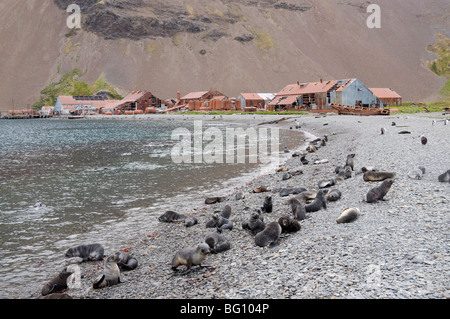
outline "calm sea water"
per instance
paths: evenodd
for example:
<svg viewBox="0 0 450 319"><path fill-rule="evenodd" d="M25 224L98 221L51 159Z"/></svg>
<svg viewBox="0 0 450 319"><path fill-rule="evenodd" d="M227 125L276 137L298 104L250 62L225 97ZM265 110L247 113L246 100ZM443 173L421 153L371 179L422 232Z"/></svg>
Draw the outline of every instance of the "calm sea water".
<svg viewBox="0 0 450 319"><path fill-rule="evenodd" d="M32 280L39 288L64 267L64 253L70 247L97 242L103 244L108 251L123 248L118 238L129 239L143 232L151 233L152 226L173 200L181 197L189 199L189 203L200 202L220 189L236 186L255 172L256 164L175 164L171 157L171 151L177 142L170 138L175 129L183 127L193 131L193 122L171 121L166 120L156 121L54 120L1 120L0 125L0 257L2 264L0 271L0 296L13 298L20 295L20 286ZM213 124L223 130L226 126ZM281 134L281 143L287 137ZM205 129L212 125L203 123ZM287 139L292 143L292 136Z"/></svg>

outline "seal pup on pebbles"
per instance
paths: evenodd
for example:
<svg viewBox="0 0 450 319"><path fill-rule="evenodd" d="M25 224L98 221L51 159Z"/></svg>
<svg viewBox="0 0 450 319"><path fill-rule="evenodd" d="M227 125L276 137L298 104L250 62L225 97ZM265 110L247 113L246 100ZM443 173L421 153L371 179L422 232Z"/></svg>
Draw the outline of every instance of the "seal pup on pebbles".
<svg viewBox="0 0 450 319"><path fill-rule="evenodd" d="M98 261L103 259L104 255L104 247L100 244L92 244L88 245L82 245L68 249L65 255L66 258L80 257L83 261Z"/></svg>
<svg viewBox="0 0 450 319"><path fill-rule="evenodd" d="M327 188L335 185L336 183L336 179L332 178L331 179L323 180L319 181L318 184L319 189Z"/></svg>
<svg viewBox="0 0 450 319"><path fill-rule="evenodd" d="M410 178L420 180L423 178L423 174L425 173L425 167L421 166L419 166L419 167L413 170L409 171L408 176Z"/></svg>
<svg viewBox="0 0 450 319"><path fill-rule="evenodd" d="M341 191L337 189L333 189L329 191L327 195L327 201L332 202L336 201L340 199L342 195Z"/></svg>
<svg viewBox="0 0 450 319"><path fill-rule="evenodd" d="M305 208L306 212L316 212L322 209L322 208L326 210L327 208L327 200L325 196L325 192L323 190L319 190L314 201L310 204L305 205Z"/></svg>
<svg viewBox="0 0 450 319"><path fill-rule="evenodd" d="M287 233L298 232L301 228L301 226L298 220L292 218L289 216L285 215L281 217L280 217L278 221L282 229L282 233Z"/></svg>
<svg viewBox="0 0 450 319"><path fill-rule="evenodd" d="M279 239L282 232L282 228L280 224L277 222L272 222L268 224L267 224L264 230L258 233L255 237L255 244L260 247L264 247L268 246L271 248L277 245L278 245Z"/></svg>
<svg viewBox="0 0 450 319"><path fill-rule="evenodd" d="M67 279L74 273L67 271L67 268L64 268L59 274L44 285L41 291L41 296L46 296L51 294L60 293L64 291L64 290L68 288L67 281Z"/></svg>
<svg viewBox="0 0 450 319"><path fill-rule="evenodd" d="M381 135L384 135L386 133L386 129L385 128L381 128Z"/></svg>
<svg viewBox="0 0 450 319"><path fill-rule="evenodd" d="M113 286L121 283L120 278L120 270L118 264L120 260L118 254L113 255L108 257L104 264L103 275L98 279L94 282L93 287L95 289L101 289L107 287Z"/></svg>
<svg viewBox="0 0 450 319"><path fill-rule="evenodd" d="M206 199L205 200L205 204L209 204L207 205L218 203L223 201L226 199L223 197L211 197Z"/></svg>
<svg viewBox="0 0 450 319"><path fill-rule="evenodd" d="M360 214L360 210L357 208L348 208L344 210L336 220L336 221L338 224L343 223L349 223L354 221L358 218Z"/></svg>
<svg viewBox="0 0 450 319"><path fill-rule="evenodd" d="M422 134L421 139L421 141L422 145L426 145L428 141L428 139L424 136Z"/></svg>
<svg viewBox="0 0 450 319"><path fill-rule="evenodd" d="M273 209L273 207L272 196L266 196L263 205L263 207L261 207L261 211L265 213L272 213Z"/></svg>
<svg viewBox="0 0 450 319"><path fill-rule="evenodd" d="M165 213L160 216L159 216L158 220L161 222L171 223L172 222L182 222L188 217L186 216L173 211L166 211Z"/></svg>
<svg viewBox="0 0 450 319"><path fill-rule="evenodd" d="M123 251L121 251L114 253L117 257L117 264L118 266L121 271L128 271L136 269L138 266L138 260L133 256L128 253Z"/></svg>
<svg viewBox="0 0 450 319"><path fill-rule="evenodd" d="M188 216L190 217L186 217L186 220L185 218L184 223L185 227L191 227L197 224L198 224L198 219L194 216Z"/></svg>
<svg viewBox="0 0 450 319"><path fill-rule="evenodd" d="M220 234L225 229L231 230L233 229L233 225L232 221L225 218L216 213L214 214L213 215L212 220L211 220L206 223L206 227L209 228L213 228L215 227Z"/></svg>
<svg viewBox="0 0 450 319"><path fill-rule="evenodd" d="M396 177L396 173L394 172L386 172L370 171L366 171L363 175L363 180L367 182L372 182L383 181L387 179L393 179Z"/></svg>
<svg viewBox="0 0 450 319"><path fill-rule="evenodd" d="M450 183L450 170L449 170L444 173L438 176L438 181L441 182L445 182Z"/></svg>
<svg viewBox="0 0 450 319"><path fill-rule="evenodd" d="M216 254L231 249L231 245L229 241L223 236L219 234L216 232L210 234L205 237L205 243L210 247L210 251L212 254Z"/></svg>
<svg viewBox="0 0 450 319"><path fill-rule="evenodd" d="M264 218L260 209L250 214L250 219L247 221L242 222L242 229L246 230L250 230L251 234L254 235L264 230L265 227Z"/></svg>
<svg viewBox="0 0 450 319"><path fill-rule="evenodd" d="M293 218L297 220L305 220L306 218L306 212L305 207L299 200L295 198L290 198L292 199L288 200L288 204L291 206L291 210L293 215Z"/></svg>
<svg viewBox="0 0 450 319"><path fill-rule="evenodd" d="M282 188L280 191L280 197L285 197L291 195L296 195L301 193L305 191L307 191L307 189L303 188Z"/></svg>
<svg viewBox="0 0 450 319"><path fill-rule="evenodd" d="M366 201L369 203L375 203L380 200L384 200L384 196L386 196L395 180L392 179L387 179L383 181L381 185L371 189L367 194L366 197Z"/></svg>
<svg viewBox="0 0 450 319"><path fill-rule="evenodd" d="M206 243L202 243L195 247L187 247L177 252L174 256L172 260L172 265L171 269L174 271L178 271L178 267L182 265L186 266L186 273L191 271L192 266L198 266L201 268L207 267L201 265L202 263L210 253L210 246Z"/></svg>

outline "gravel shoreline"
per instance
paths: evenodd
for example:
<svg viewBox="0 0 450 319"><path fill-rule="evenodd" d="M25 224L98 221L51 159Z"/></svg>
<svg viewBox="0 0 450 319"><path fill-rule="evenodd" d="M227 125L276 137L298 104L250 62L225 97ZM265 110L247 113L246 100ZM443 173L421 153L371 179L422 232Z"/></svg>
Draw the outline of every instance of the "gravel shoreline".
<svg viewBox="0 0 450 319"><path fill-rule="evenodd" d="M182 210L194 212L200 223L188 228L178 223L159 223L156 229L136 230L147 234L135 240L130 238L129 253L139 259L139 267L135 270L121 273L122 284L94 291L91 284L102 272L102 262L81 263L82 285L79 289L68 289L66 293L75 298L100 299L347 299L437 299L450 298L450 243L449 239L450 183L438 183L438 176L450 169L449 126L443 124L444 115L434 114L377 116L367 117L330 115L291 117L275 125L285 129L295 129L294 118L299 119L301 130L318 137L328 136L327 145L306 156L310 164L301 166L300 157L290 157L284 165L290 170L302 167L304 173L282 181L283 172L274 172L258 178L236 190L245 192L245 199L236 200L234 194L228 195L224 202ZM353 176L336 186L342 193L342 198L335 202L329 202L327 209L307 214L307 219L300 222L301 231L282 235L279 246L262 248L255 245L253 236L241 227L241 223L249 218L250 213L262 206L265 196L272 195L274 212L264 214L266 224L284 215L291 215L290 207L284 204L289 197L280 197L278 189L285 187L302 187L315 191L320 180L336 177L335 167L344 163L348 154L356 154ZM215 211L221 210L227 204L232 210L233 230L221 233L231 242L231 249L225 252L208 255L203 263L211 268L196 268L186 275L174 274L170 266L175 252L185 247L199 245L213 229L204 227ZM364 182L359 170L364 166L374 166L383 171L396 172L395 182L383 201L373 204L363 202L365 194L379 182ZM337 224L336 219L346 207L358 207L362 213L356 221L346 224ZM421 180L411 179L407 172L422 165L427 169ZM270 192L252 193L252 189L265 185ZM270 117L260 117L252 124L268 121ZM428 137L427 145L421 145L420 135ZM40 291L30 292L30 298L39 298ZM388 130L383 136L380 132L382 126ZM326 160L323 164L312 164L317 160ZM397 134L405 129L412 134ZM432 119L438 122L432 126Z"/></svg>

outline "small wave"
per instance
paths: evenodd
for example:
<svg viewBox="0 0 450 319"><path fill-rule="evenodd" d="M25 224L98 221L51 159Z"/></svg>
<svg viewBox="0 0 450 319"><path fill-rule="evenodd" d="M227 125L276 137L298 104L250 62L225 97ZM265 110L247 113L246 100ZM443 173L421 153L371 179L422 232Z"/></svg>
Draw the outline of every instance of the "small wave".
<svg viewBox="0 0 450 319"><path fill-rule="evenodd" d="M129 170L154 170L160 168L164 167L163 166L155 164L149 163L138 162L135 162L131 163L125 164L123 168Z"/></svg>

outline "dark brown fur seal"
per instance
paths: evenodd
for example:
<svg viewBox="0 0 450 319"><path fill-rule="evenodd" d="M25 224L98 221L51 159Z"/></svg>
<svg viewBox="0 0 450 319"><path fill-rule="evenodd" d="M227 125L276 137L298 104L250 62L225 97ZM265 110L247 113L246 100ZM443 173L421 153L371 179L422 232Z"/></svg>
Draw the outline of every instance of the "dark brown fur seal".
<svg viewBox="0 0 450 319"><path fill-rule="evenodd" d="M337 189L333 189L329 191L327 195L327 201L331 202L336 201L340 199L342 195L341 191Z"/></svg>
<svg viewBox="0 0 450 319"><path fill-rule="evenodd" d="M357 208L346 208L341 214L336 220L336 221L338 224L343 223L348 223L352 222L358 218L360 214L360 210Z"/></svg>
<svg viewBox="0 0 450 319"><path fill-rule="evenodd" d="M372 182L383 181L387 179L393 179L396 177L396 173L394 172L386 172L370 171L366 171L363 176L363 180L369 182L369 181Z"/></svg>
<svg viewBox="0 0 450 319"><path fill-rule="evenodd" d="M262 207L261 208L262 212L267 213L272 213L273 209L273 207L272 196L266 196Z"/></svg>
<svg viewBox="0 0 450 319"><path fill-rule="evenodd" d="M439 182L450 183L450 170L449 170L444 173L438 176L438 180Z"/></svg>
<svg viewBox="0 0 450 319"><path fill-rule="evenodd" d="M123 271L128 271L136 269L138 266L138 260L133 256L128 253L123 251L118 251L120 252L116 252L117 258L118 259L117 264L120 270Z"/></svg>
<svg viewBox="0 0 450 319"><path fill-rule="evenodd" d="M261 211L259 210L257 211L252 213L249 220L242 223L242 228L245 230L250 230L251 234L254 235L264 230L265 227L264 218Z"/></svg>
<svg viewBox="0 0 450 319"><path fill-rule="evenodd" d="M285 215L281 217L280 217L278 221L282 229L282 233L290 233L299 231L301 228L301 227L300 223L296 220L290 217L290 216Z"/></svg>
<svg viewBox="0 0 450 319"><path fill-rule="evenodd" d="M231 217L232 211L231 207L228 205L226 205L220 213L220 216L225 217L223 218L229 219Z"/></svg>
<svg viewBox="0 0 450 319"><path fill-rule="evenodd" d="M226 199L223 197L210 197L205 200L205 204L213 204L224 201Z"/></svg>
<svg viewBox="0 0 450 319"><path fill-rule="evenodd" d="M217 230L217 231L221 232L226 229L231 230L233 229L233 222L223 217L216 213L214 214L213 215L212 220L211 220L206 223L206 227L209 228L214 228L214 226Z"/></svg>
<svg viewBox="0 0 450 319"><path fill-rule="evenodd" d="M197 224L198 224L198 219L194 216L188 216L184 221L185 228L186 227L191 227Z"/></svg>
<svg viewBox="0 0 450 319"><path fill-rule="evenodd" d="M205 240L205 244L206 242L210 248L210 252L214 254L216 254L231 249L231 245L229 241L223 236L215 232L206 236Z"/></svg>
<svg viewBox="0 0 450 319"><path fill-rule="evenodd" d="M366 198L368 203L374 203L380 200L384 200L384 196L388 193L394 181L393 179L387 179L379 186L371 189L367 194Z"/></svg>
<svg viewBox="0 0 450 319"><path fill-rule="evenodd" d="M158 220L162 222L168 222L166 223L177 222L183 222L186 218L188 216L183 215L173 211L167 211L159 217Z"/></svg>
<svg viewBox="0 0 450 319"><path fill-rule="evenodd" d="M298 220L302 220L306 219L306 212L305 207L298 199L294 198L293 198L288 201L288 204L290 204L293 216L294 219Z"/></svg>
<svg viewBox="0 0 450 319"><path fill-rule="evenodd" d="M203 243L195 247L188 247L184 248L176 253L172 261L172 265L171 269L174 271L178 271L178 267L182 265L186 266L186 272L189 272L193 266L198 266L202 268L204 267L201 264L205 259L210 252L210 248L208 244Z"/></svg>
<svg viewBox="0 0 450 319"><path fill-rule="evenodd" d="M68 272L66 268L57 275L57 276L45 284L41 291L42 296L46 296L51 294L60 293L64 291L64 290L68 288L67 281L67 280L72 274L72 272Z"/></svg>
<svg viewBox="0 0 450 319"><path fill-rule="evenodd" d="M258 233L255 237L255 244L260 247L267 247L265 246L273 247L277 245L281 234L282 233L282 229L279 223L277 222L272 222L268 224L267 224L264 230Z"/></svg>
<svg viewBox="0 0 450 319"><path fill-rule="evenodd" d="M347 156L346 165L347 166L351 167L352 171L354 170L354 162L355 154L350 154Z"/></svg>
<svg viewBox="0 0 450 319"><path fill-rule="evenodd" d="M103 259L104 255L104 249L102 245L100 244L93 244L89 245L82 245L72 248L68 249L68 250L65 255L66 258L78 257L82 258L83 261L98 261Z"/></svg>
<svg viewBox="0 0 450 319"><path fill-rule="evenodd" d="M324 192L323 190L319 190L314 201L310 204L305 205L305 208L306 212L316 212L322 209L327 209L327 200L324 194Z"/></svg>

